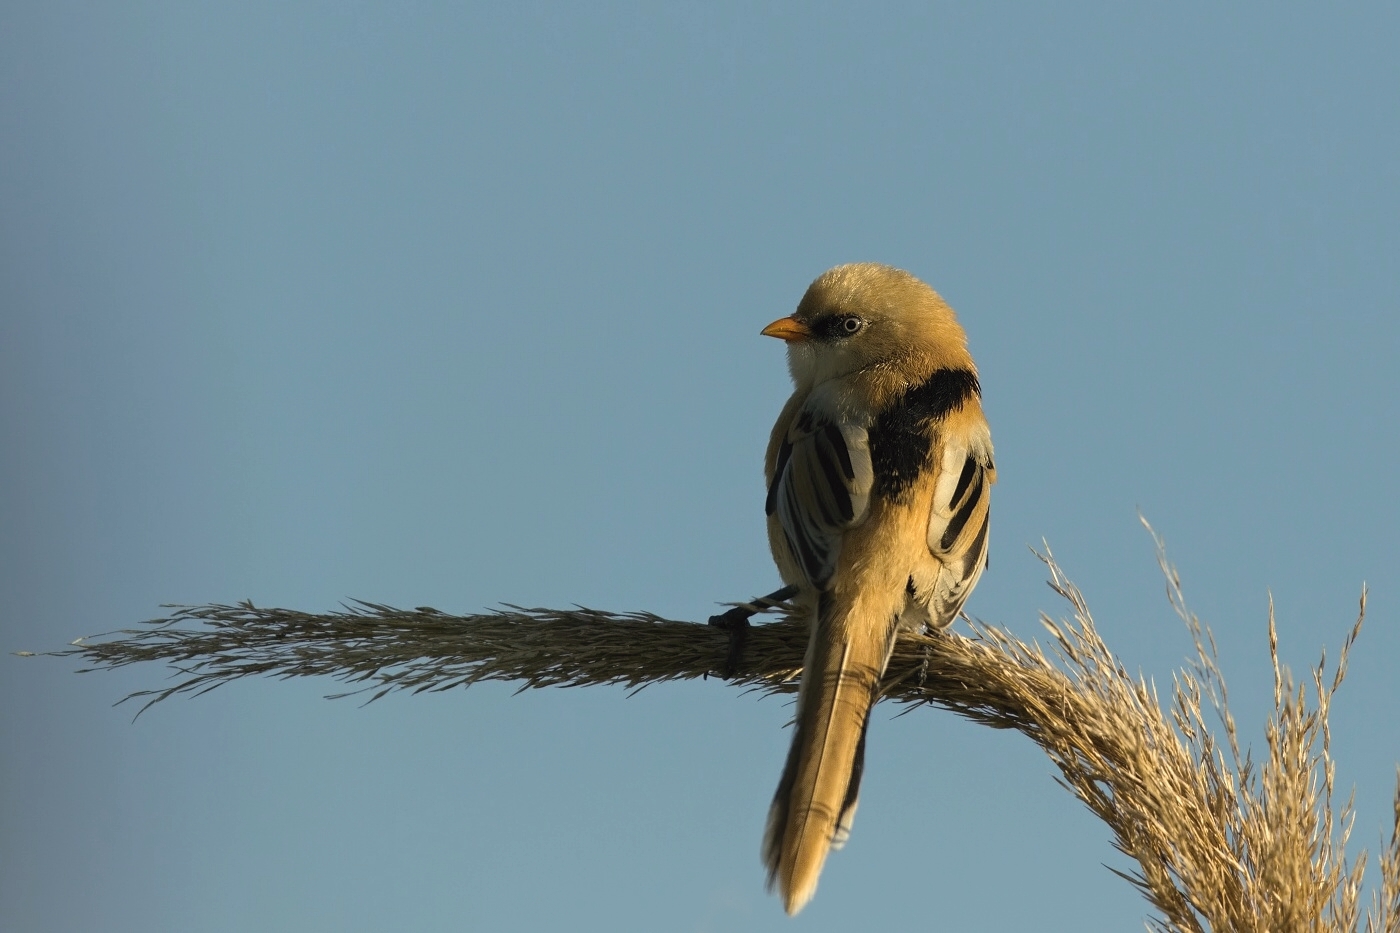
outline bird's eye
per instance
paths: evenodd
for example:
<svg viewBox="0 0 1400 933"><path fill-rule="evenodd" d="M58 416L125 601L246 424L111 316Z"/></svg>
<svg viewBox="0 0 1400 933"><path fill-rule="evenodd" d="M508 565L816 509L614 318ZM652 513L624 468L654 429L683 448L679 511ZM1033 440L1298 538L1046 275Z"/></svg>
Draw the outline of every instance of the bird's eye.
<svg viewBox="0 0 1400 933"><path fill-rule="evenodd" d="M858 317L854 316L846 316L840 322L840 329L844 334L849 335L856 333L864 326L864 321Z"/></svg>

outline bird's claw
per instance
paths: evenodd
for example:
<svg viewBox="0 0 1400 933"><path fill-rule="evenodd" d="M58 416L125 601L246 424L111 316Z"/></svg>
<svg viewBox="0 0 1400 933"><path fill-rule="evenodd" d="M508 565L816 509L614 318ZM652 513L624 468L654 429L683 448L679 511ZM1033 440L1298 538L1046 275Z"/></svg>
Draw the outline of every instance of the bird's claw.
<svg viewBox="0 0 1400 933"><path fill-rule="evenodd" d="M738 606L718 615L710 616L708 624L727 632L729 637L729 646L724 665L718 672L723 679L732 679L737 673L747 641L748 633L751 626L749 619L753 611L743 606Z"/></svg>
<svg viewBox="0 0 1400 933"><path fill-rule="evenodd" d="M732 679L738 672L751 626L749 620L754 614L780 607L797 593L797 586L787 585L767 595L733 607L721 614L709 617L708 624L729 633L729 648L724 665L718 673L723 679Z"/></svg>

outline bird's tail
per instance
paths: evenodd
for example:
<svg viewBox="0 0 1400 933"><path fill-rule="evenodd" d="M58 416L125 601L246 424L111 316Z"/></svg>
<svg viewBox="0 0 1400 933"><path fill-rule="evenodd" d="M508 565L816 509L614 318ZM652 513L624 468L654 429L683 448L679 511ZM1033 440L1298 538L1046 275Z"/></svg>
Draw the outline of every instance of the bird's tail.
<svg viewBox="0 0 1400 933"><path fill-rule="evenodd" d="M868 717L894 642L895 620L891 611L879 625L859 624L859 616L871 617L855 607L842 607L828 594L823 594L806 656L797 705L796 726L786 765L770 810L762 849L770 889L777 887L788 914L797 914L813 895L828 851L845 843L856 810Z"/></svg>

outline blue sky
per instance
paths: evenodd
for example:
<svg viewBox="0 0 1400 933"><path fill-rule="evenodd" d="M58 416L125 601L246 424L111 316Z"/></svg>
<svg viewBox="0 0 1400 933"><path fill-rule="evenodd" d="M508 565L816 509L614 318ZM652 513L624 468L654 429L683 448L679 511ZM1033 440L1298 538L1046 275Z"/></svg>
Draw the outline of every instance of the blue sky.
<svg viewBox="0 0 1400 933"><path fill-rule="evenodd" d="M991 565L967 609L1033 638L1039 611L1061 612L1029 547L1047 539L1126 664L1165 685L1190 645L1167 605L1139 508L1166 538L1194 607L1215 630L1241 728L1259 746L1270 693L1264 622L1272 591L1285 658L1298 672L1344 638L1365 580L1371 615L1332 717L1340 786L1357 788L1356 845L1377 849L1400 753L1396 471L1400 414L1400 16L1393 7L888 5L8 4L0 17L0 632L5 650L41 650L157 615L161 603L243 600L318 612L350 597L464 613L500 603L642 609L691 620L777 584L762 531L762 445L789 388L780 345L757 330L792 309L811 278L837 262L878 259L923 276L959 311L981 370L998 456ZM1028 741L930 710L873 725L860 819L806 912L791 922L762 890L758 837L786 747L789 706L716 684L530 692L489 684L448 695L324 701L334 683L251 681L158 706L134 723L121 695L165 682L158 668L74 677L70 662L3 657L0 684L0 928L26 931L747 930L909 926L1110 930L1139 927L1147 905L1103 866L1129 867Z"/></svg>

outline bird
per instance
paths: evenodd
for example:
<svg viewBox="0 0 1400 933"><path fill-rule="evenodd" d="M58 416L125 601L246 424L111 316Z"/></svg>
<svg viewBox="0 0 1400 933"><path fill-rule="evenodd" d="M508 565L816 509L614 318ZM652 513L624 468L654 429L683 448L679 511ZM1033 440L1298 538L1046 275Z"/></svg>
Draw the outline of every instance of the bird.
<svg viewBox="0 0 1400 933"><path fill-rule="evenodd" d="M761 850L770 891L776 889L789 916L798 913L813 897L828 852L845 844L857 806L869 716L899 631L943 630L956 618L987 564L990 490L996 479L990 428L983 412L978 374L956 314L932 288L908 272L877 263L855 263L832 268L813 281L792 314L768 324L760 333L785 341L794 390L775 423L765 456L767 530L772 554L783 581L798 590L793 602L810 623L790 750L768 817Z"/></svg>

